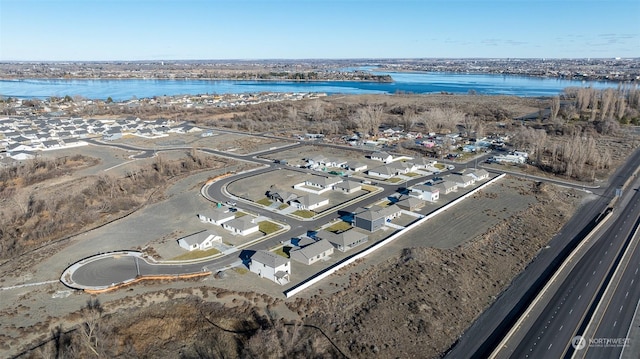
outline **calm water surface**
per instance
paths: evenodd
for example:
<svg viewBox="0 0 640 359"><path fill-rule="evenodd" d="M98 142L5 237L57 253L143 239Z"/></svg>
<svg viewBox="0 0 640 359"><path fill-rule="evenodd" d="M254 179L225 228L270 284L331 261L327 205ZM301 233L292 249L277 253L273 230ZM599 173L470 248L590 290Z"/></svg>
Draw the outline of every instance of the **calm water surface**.
<svg viewBox="0 0 640 359"><path fill-rule="evenodd" d="M297 82L279 81L155 80L132 79L114 80L44 80L36 79L14 80L0 80L0 95L5 97L38 98L73 96L77 95L92 99L106 99L110 97L116 101L126 100L134 97L141 98L166 95L195 94L216 94L270 92L318 92L330 94L391 94L399 92L415 93L420 94L446 92L460 94L465 94L472 90L479 94L492 95L537 96L553 96L559 94L566 87L592 87L596 88L617 87L618 83L592 82L483 74L435 73L394 73L374 72L378 74L390 74L395 81L391 83L379 83L344 81Z"/></svg>

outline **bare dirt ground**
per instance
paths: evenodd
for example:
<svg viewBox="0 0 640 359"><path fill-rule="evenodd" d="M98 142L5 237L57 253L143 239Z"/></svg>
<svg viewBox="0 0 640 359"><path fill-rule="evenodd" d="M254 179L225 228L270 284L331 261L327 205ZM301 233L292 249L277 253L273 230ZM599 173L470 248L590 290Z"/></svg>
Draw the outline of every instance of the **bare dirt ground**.
<svg viewBox="0 0 640 359"><path fill-rule="evenodd" d="M349 267L293 299L283 300L281 287L248 273L228 271L223 278L210 277L188 282L151 282L98 296L107 313L116 314L126 309L130 315L142 315L134 307L146 307L155 303L164 303L163 310L172 311L176 299L193 295L206 301L222 301L202 293L206 290L226 291L222 303L231 308L242 309L236 313L238 319L255 310L278 318L301 321L322 328L336 344L351 357L434 357L439 355L473 320L548 241L585 197L583 193L546 185L538 186L529 181L508 179L470 199L469 206L456 206L449 214L427 224L368 258ZM84 319L77 312L90 296L77 292L69 292L69 297L58 299L54 298L66 289L59 282L39 286L0 291L4 332L2 336L2 355L14 354L28 343L48 337L51 329L60 324L67 330ZM136 348L142 351L149 344L167 349L176 347L169 337L166 345L148 342L133 335L138 340ZM193 191L192 185L184 182L170 191L171 198L182 198L180 194ZM20 280L28 283L49 279L44 273L44 262L39 274ZM466 241L460 246L460 231L467 232ZM112 319L110 326L118 327L118 320ZM433 245L448 248L437 250ZM192 342L183 338L185 344Z"/></svg>

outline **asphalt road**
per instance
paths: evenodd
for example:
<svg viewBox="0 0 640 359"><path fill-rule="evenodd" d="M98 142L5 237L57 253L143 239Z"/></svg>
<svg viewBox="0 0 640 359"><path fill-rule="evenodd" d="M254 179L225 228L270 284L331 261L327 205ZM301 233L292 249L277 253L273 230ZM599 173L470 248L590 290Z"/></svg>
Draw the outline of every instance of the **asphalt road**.
<svg viewBox="0 0 640 359"><path fill-rule="evenodd" d="M626 338L630 330L631 324L637 309L640 302L640 279L640 245L635 245L630 261L622 267L623 273L621 278L615 289L613 296L610 300L606 302L606 310L604 316L597 325L597 329L592 338L584 338L594 340L590 345L581 350L586 353L578 353L578 357L593 358L619 358L624 350L631 350L630 347L625 348L625 345L631 346L630 343L621 343L618 339ZM606 342L605 339L614 339L614 342ZM640 200L634 204L640 208ZM639 340L640 338L631 338L630 340ZM637 352L635 358L640 356Z"/></svg>
<svg viewBox="0 0 640 359"><path fill-rule="evenodd" d="M488 309L484 311L465 333L455 342L446 355L447 358L484 358L488 357L526 309L556 270L576 246L581 238L587 233L594 224L594 220L606 209L608 204L614 197L616 189L622 186L640 164L640 151L637 150L629 156L625 164L621 165L610 178L607 187L595 192L599 194L596 199L587 205L581 207L555 237L551 239L547 249L543 249L524 271L513 280L511 285L504 291Z"/></svg>
<svg viewBox="0 0 640 359"><path fill-rule="evenodd" d="M306 234L307 230L317 228L331 220L339 217L338 211L333 212L329 215L307 220L300 220L272 212L249 201L241 200L229 195L225 189L230 182L245 178L255 177L270 171L277 171L280 166L270 161L258 158L256 154L239 155L205 148L199 148L204 152L239 160L265 164L269 167L235 175L212 183L207 189L207 197L222 202L233 200L240 203L240 207L249 208L251 212L268 217L291 226L290 230L252 245L236 255L230 255L206 261L186 264L156 264L138 260L134 272L129 265L126 269L118 267L118 263L112 263L118 270L106 278L102 278L110 262L102 260L93 266L84 266L78 269L74 275L74 281L87 285L93 284L92 278L96 278L95 285L106 285L102 282L111 283L116 283L126 276L133 278L138 275L174 275L199 272L204 270L215 271L232 265L238 262L239 258L244 259L254 251L273 248L282 242L301 235ZM434 176L413 178L403 184L377 184L384 190L374 196L349 204L340 208L341 212L353 212L356 208L370 205L382 198L387 197L415 184L425 181ZM116 147L127 150L142 151L144 156L152 155L155 151L148 149L124 144L103 142L90 140L91 144ZM317 175L317 171L287 167L288 169ZM259 152L259 156L282 151L282 148ZM489 153L480 158L458 166L468 167L472 162L477 161L481 162ZM168 149L164 148L158 151L174 150L179 149L190 150L192 147L176 147ZM305 145L298 143L287 147L290 148ZM96 265L102 266L100 271L94 270ZM313 145L317 146L322 144L314 142ZM331 147L340 147L333 145L325 145ZM493 170L487 169L491 172L500 173Z"/></svg>
<svg viewBox="0 0 640 359"><path fill-rule="evenodd" d="M640 217L640 206L636 206L640 199L640 193L636 192L628 206L623 209L619 209L620 215L612 225L610 230L597 240L571 271L568 277L559 287L550 301L519 344L512 352L508 351L509 357L524 358L553 358L570 357L573 352L573 348L571 344L572 339L583 332L579 329L590 320L590 313L596 306L602 291L610 279L610 274L615 269L617 259L621 256L633 233L637 219Z"/></svg>

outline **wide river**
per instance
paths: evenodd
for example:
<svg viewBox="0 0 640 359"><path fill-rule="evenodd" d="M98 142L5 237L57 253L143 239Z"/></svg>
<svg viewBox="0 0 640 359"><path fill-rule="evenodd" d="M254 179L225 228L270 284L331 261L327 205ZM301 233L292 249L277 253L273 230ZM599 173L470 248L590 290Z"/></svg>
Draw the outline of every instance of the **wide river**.
<svg viewBox="0 0 640 359"><path fill-rule="evenodd" d="M302 93L315 92L332 94L392 94L401 92L421 94L442 92L464 94L474 90L477 94L494 95L511 95L527 97L534 96L555 96L568 87L592 87L596 88L617 87L618 83L604 82L587 82L567 80L518 76L485 74L436 73L390 73L374 72L378 74L390 74L395 82L387 83L344 81L295 82L287 81L277 81L185 80L147 80L143 79L97 80L82 79L74 80L27 79L21 80L0 80L0 96L24 98L47 98L53 96L61 97L78 95L90 99L106 99L110 97L116 101L126 100L134 97L141 98L166 95L247 93L270 92Z"/></svg>

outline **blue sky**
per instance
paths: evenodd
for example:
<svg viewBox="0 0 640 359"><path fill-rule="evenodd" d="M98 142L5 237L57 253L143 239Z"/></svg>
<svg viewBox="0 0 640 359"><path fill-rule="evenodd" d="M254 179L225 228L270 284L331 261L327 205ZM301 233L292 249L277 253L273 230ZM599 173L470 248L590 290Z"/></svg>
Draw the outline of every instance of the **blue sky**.
<svg viewBox="0 0 640 359"><path fill-rule="evenodd" d="M530 58L640 57L640 0L469 0L236 0L0 0L0 61L16 60L53 61L78 60L267 59L352 58L435 58L439 57Z"/></svg>

